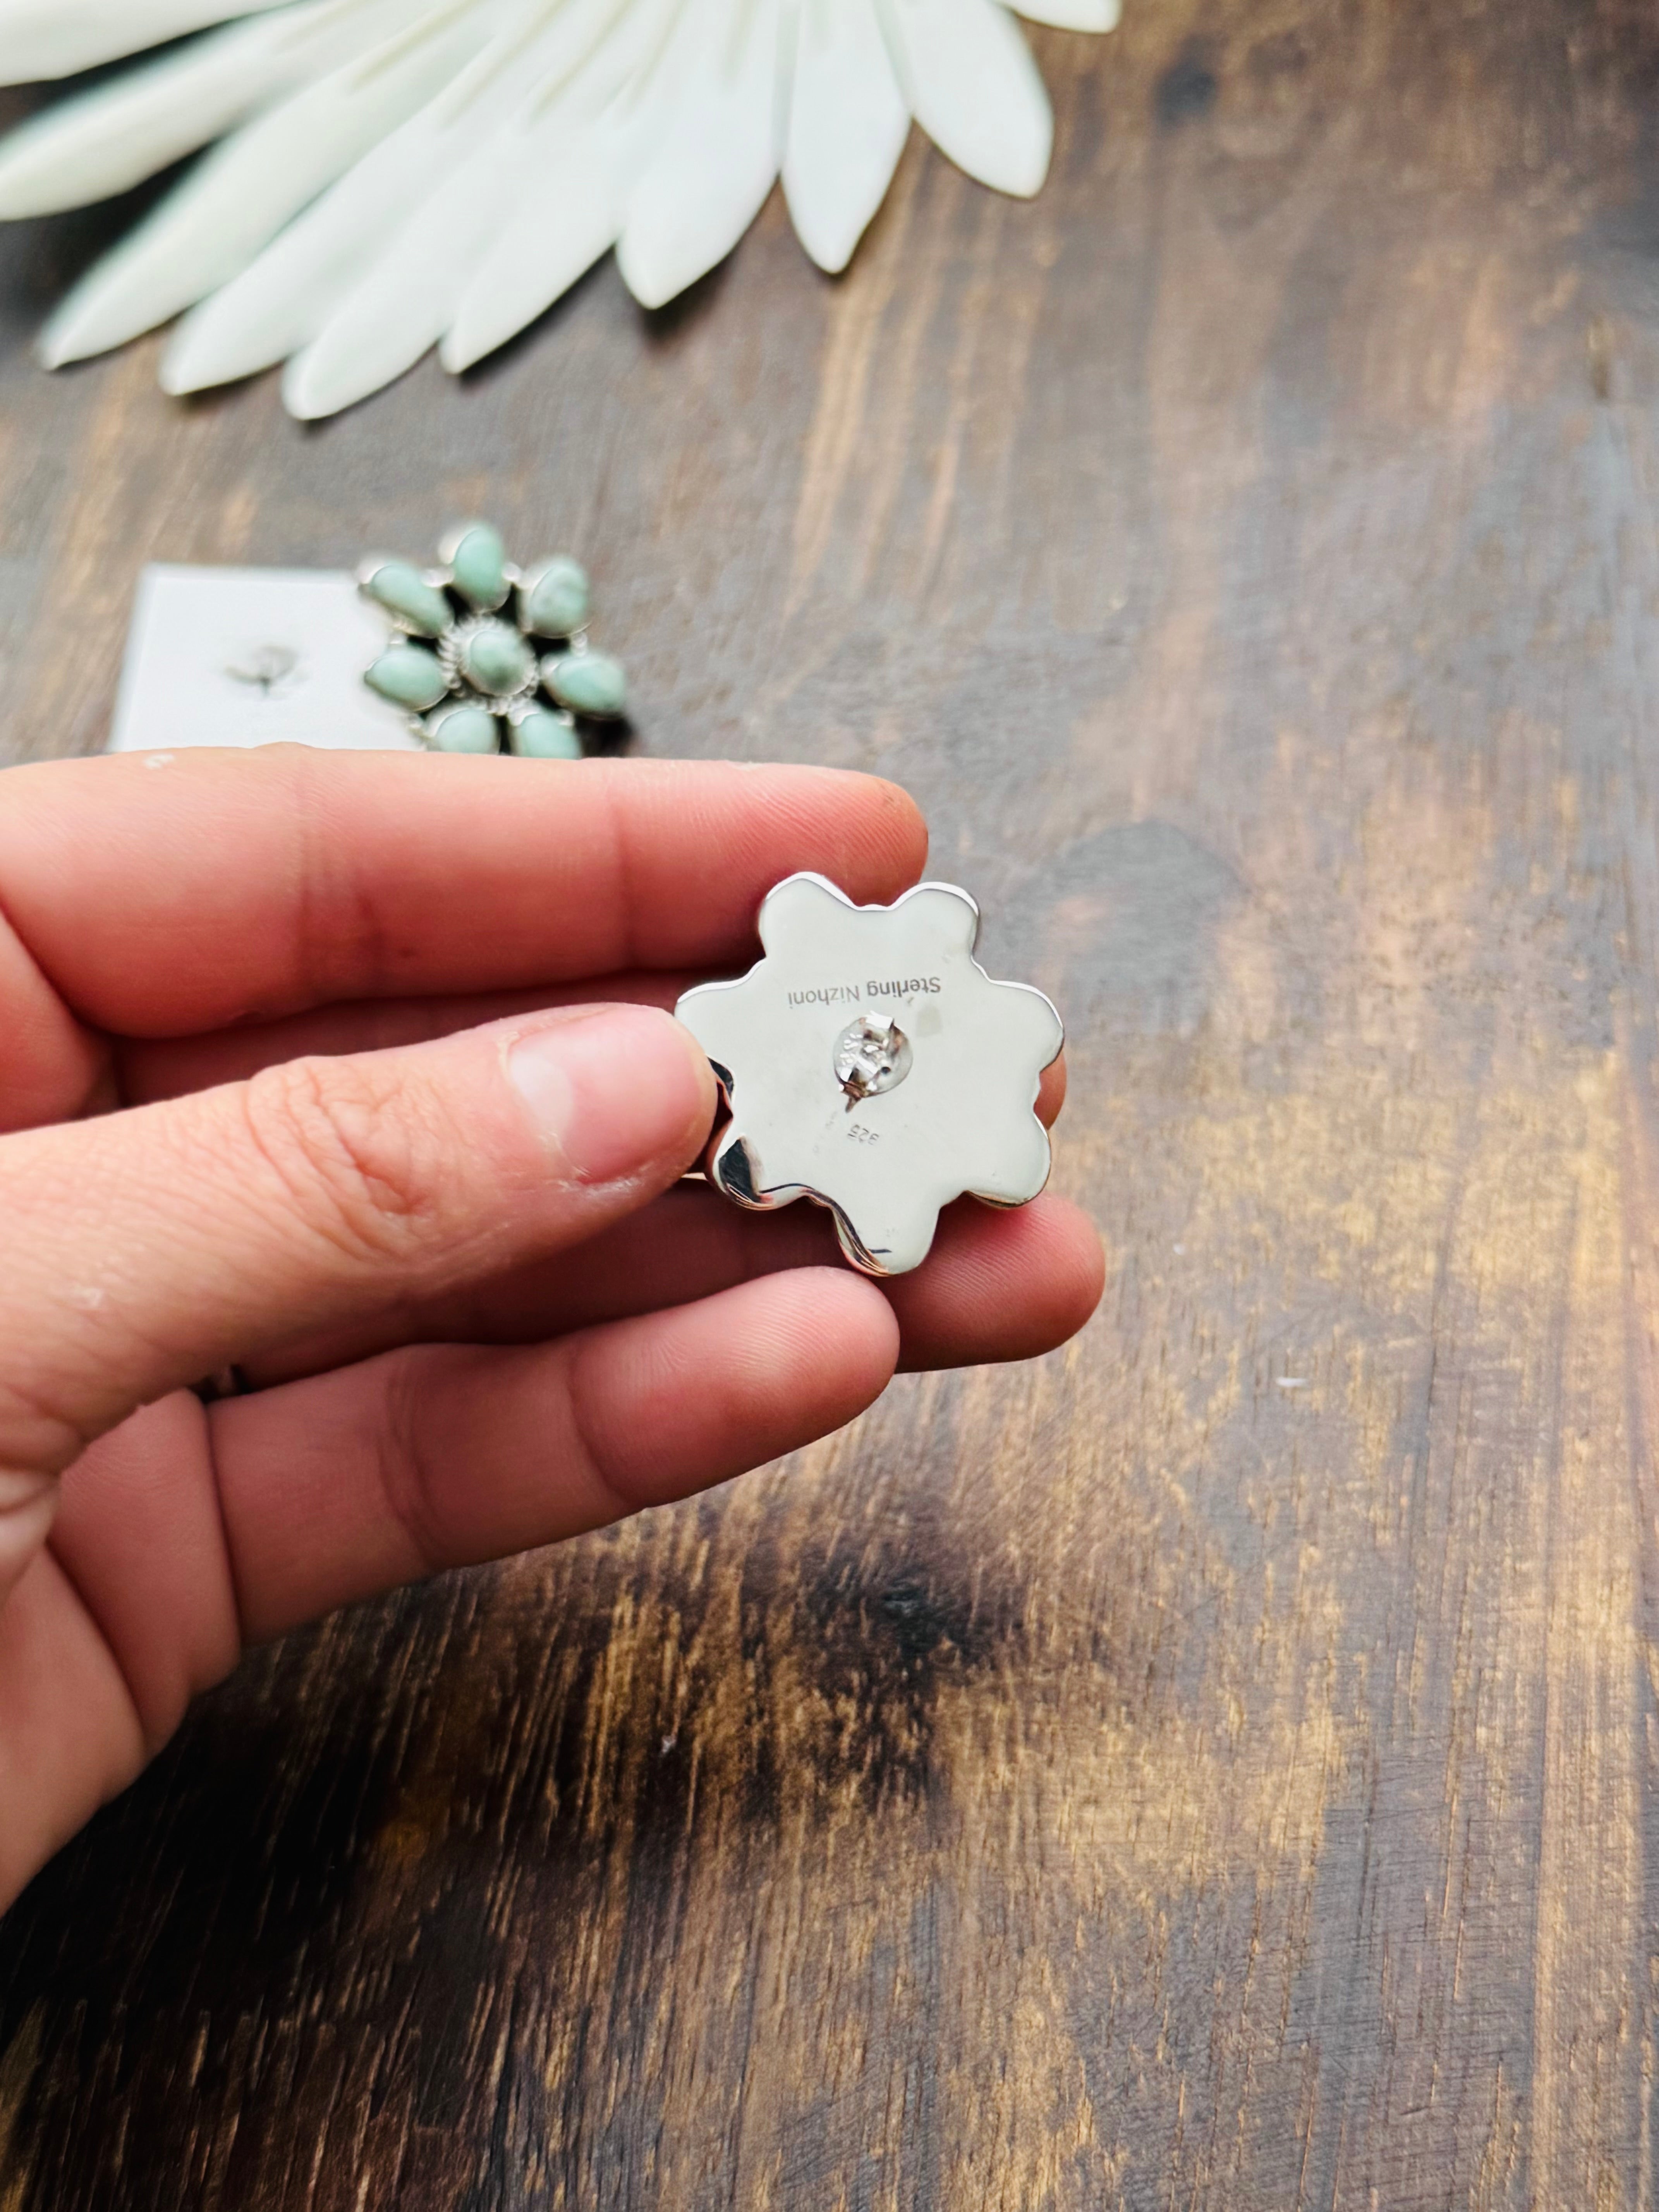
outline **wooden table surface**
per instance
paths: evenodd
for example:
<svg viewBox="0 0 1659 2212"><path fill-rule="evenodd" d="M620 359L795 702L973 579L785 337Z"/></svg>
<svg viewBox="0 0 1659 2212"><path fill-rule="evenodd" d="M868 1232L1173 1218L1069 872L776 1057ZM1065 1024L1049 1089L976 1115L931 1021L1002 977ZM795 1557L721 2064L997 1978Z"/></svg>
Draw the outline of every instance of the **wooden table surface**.
<svg viewBox="0 0 1659 2212"><path fill-rule="evenodd" d="M1057 1170L1110 1244L1107 1305L1077 1345L1034 1366L904 1381L852 1432L697 1504L337 1620L254 1658L0 1927L0 2209L27 2212L503 2212L558 2207L836 2212L1626 2207L1653 2203L1659 2094L1659 16L1638 0L1134 0L1115 40L1037 34L1060 126L1051 185L1030 206L982 192L919 143L848 279L818 279L774 205L729 264L671 313L642 318L611 267L464 388L428 365L344 421L301 432L267 380L188 407L159 396L152 345L54 380L27 364L28 331L107 224L94 216L0 237L0 692L10 755L71 754L101 740L136 572L145 559L344 564L371 544L420 550L464 512L588 556L652 751L824 760L898 777L931 811L937 868L981 896L992 965L1048 988L1070 1019L1073 1091Z"/></svg>

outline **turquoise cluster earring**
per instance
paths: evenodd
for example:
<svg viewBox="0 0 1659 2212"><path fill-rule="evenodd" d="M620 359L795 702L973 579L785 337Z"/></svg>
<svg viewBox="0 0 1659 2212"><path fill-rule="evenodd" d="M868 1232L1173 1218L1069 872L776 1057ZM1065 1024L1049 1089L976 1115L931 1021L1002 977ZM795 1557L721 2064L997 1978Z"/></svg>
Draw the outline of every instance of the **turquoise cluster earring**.
<svg viewBox="0 0 1659 2212"><path fill-rule="evenodd" d="M440 548L440 568L425 571L402 559L374 558L358 570L359 590L392 622L394 638L364 675L368 688L405 713L421 741L438 750L570 759L583 757L586 726L616 722L626 711L626 684L620 663L588 646L589 580L578 562L559 555L523 571L508 562L501 537L488 525L472 524L455 532Z"/></svg>

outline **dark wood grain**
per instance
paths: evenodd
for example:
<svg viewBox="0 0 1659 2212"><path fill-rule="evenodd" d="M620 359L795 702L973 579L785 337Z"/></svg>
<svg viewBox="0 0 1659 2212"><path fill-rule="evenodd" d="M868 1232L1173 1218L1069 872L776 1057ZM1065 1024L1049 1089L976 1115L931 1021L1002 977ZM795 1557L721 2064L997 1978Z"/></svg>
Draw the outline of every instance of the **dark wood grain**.
<svg viewBox="0 0 1659 2212"><path fill-rule="evenodd" d="M343 563L370 543L420 549L463 511L590 557L651 750L867 765L902 779L931 811L938 867L982 896L993 964L1048 988L1071 1022L1073 1097L1058 1170L1109 1237L1113 1287L1085 1338L1034 1367L904 1382L852 1433L703 1502L337 1620L253 1659L0 1927L0 2208L16 2212L503 2212L562 2207L833 2212L1632 2208L1654 2202L1659 2022L1659 1104L1655 963L1659 939L1659 16L1626 0L1134 0L1117 40L1037 39L1061 123L1052 185L1029 207L981 192L918 143L851 275L820 282L773 207L728 266L669 315L642 319L607 266L507 357L458 388L433 368L320 432L289 424L269 380L182 409L155 392L153 346L52 381L25 362L27 330L95 239L96 220L20 230L0 243L0 694L11 756L76 752L100 740L136 571L146 558Z"/></svg>

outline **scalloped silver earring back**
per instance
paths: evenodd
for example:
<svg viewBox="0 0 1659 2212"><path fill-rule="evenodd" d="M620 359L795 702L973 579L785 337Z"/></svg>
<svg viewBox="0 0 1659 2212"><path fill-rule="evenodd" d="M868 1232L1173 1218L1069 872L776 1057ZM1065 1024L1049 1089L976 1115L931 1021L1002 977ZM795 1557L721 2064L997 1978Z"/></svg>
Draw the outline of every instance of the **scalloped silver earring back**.
<svg viewBox="0 0 1659 2212"><path fill-rule="evenodd" d="M710 1056L726 1108L705 1163L709 1179L734 1204L764 1212L806 1198L832 1212L844 1256L871 1275L896 1275L919 1266L931 1248L941 1208L966 1194L1000 1207L1029 1204L1046 1186L1051 1158L1048 1134L1035 1111L1043 1070L1060 1055L1065 1034L1057 1010L1038 989L993 979L975 958L980 911L968 893L947 883L922 883L890 906L858 906L824 878L807 872L784 879L764 899L757 922L765 957L741 980L696 987L681 996L676 1012Z"/></svg>

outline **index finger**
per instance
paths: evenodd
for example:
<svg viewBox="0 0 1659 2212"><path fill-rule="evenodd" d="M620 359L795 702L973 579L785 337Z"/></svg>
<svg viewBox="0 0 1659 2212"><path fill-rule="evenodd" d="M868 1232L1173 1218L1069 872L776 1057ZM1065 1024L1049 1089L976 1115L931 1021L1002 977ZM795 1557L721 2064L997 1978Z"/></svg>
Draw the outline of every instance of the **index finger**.
<svg viewBox="0 0 1659 2212"><path fill-rule="evenodd" d="M0 793L0 938L10 926L12 963L0 957L0 1032L18 950L74 1017L129 1037L182 1035L354 998L508 989L636 968L702 968L743 957L762 896L781 876L809 866L831 877L857 901L889 900L921 873L927 836L916 806L896 785L841 770L682 761L550 762L461 756L331 752L289 746L47 763L9 771Z"/></svg>

